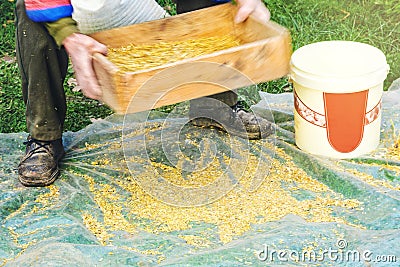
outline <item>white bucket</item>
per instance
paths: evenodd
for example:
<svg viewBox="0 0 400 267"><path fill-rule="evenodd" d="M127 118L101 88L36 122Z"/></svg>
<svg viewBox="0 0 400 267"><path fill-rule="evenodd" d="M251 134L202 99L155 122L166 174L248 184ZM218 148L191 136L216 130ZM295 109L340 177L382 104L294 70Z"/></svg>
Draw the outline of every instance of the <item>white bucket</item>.
<svg viewBox="0 0 400 267"><path fill-rule="evenodd" d="M356 157L371 152L379 145L380 137L381 111L381 102L383 90L383 83L386 78L389 68L384 54L378 48L362 43L347 41L327 41L310 44L300 48L294 52L291 58L291 67L290 76L294 86L295 108L294 112L296 145L301 149L310 153L335 158L347 158Z"/></svg>

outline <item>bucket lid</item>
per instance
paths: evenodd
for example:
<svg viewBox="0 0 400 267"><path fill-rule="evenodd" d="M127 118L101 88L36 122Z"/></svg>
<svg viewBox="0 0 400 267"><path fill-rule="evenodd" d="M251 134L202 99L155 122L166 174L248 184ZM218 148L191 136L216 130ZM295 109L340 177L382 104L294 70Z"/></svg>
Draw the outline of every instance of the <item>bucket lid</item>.
<svg viewBox="0 0 400 267"><path fill-rule="evenodd" d="M343 93L354 92L368 89L381 83L385 80L389 69L385 56L381 50L368 44L349 41L325 41L306 45L296 50L291 57L291 67L290 76L293 81L305 87L332 93Z"/></svg>

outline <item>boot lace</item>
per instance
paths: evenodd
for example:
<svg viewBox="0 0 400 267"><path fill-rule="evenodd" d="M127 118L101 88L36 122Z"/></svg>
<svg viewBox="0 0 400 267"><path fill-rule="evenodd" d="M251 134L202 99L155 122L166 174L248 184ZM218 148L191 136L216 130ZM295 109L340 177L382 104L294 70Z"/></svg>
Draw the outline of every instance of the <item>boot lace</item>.
<svg viewBox="0 0 400 267"><path fill-rule="evenodd" d="M234 105L232 106L231 107L233 111L233 112L238 113L240 111L246 111L242 103L238 102Z"/></svg>
<svg viewBox="0 0 400 267"><path fill-rule="evenodd" d="M41 141L31 138L26 141L22 143L27 146L32 146L30 145L35 144L35 146L31 151L30 149L30 154L32 154L39 150L43 148L45 150L49 153L51 154L51 149L48 147L51 145L51 141Z"/></svg>

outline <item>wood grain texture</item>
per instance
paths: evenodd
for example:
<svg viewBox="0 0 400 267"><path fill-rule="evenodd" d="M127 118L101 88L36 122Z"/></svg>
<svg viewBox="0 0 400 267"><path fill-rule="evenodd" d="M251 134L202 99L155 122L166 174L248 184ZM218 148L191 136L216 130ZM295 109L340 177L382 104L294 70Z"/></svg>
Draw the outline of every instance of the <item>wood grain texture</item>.
<svg viewBox="0 0 400 267"><path fill-rule="evenodd" d="M269 81L285 76L289 71L289 62L292 51L290 34L287 29L271 21L262 22L250 17L243 23L235 24L233 20L236 10L235 6L230 3L166 18L96 33L90 36L110 47L119 47L130 44L149 44L164 41L177 41L219 35L233 34L241 40L242 45L194 58L187 59L145 70L125 73L121 71L103 55L95 54L93 62L95 71L103 91L103 101L117 113L133 113L163 106L242 87L261 82Z"/></svg>

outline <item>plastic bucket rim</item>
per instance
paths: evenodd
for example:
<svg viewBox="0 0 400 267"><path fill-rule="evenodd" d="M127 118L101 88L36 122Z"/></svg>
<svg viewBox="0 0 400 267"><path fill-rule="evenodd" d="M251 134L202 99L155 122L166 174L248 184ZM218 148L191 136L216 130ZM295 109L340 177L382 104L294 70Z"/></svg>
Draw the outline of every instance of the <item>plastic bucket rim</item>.
<svg viewBox="0 0 400 267"><path fill-rule="evenodd" d="M289 79L302 86L325 92L350 93L365 90L382 84L385 80L390 70L390 67L386 61L386 57L380 49L368 44L359 42L338 40L334 40L332 41L323 41L309 44L299 48L292 54L290 62ZM354 47L361 46L367 47L367 52L373 51L377 59L379 60L374 68L366 70L365 72L353 73L341 72L343 73L320 73L316 67L316 71L310 71L310 68L303 68L299 67L304 61L305 57L298 59L298 54L302 55L302 50L307 49L309 54L313 46L323 46L328 43L331 47L336 43L346 43L345 46L349 45ZM296 61L301 61L300 64L296 64Z"/></svg>
<svg viewBox="0 0 400 267"><path fill-rule="evenodd" d="M344 73L332 75L330 74L314 72L309 70L306 70L300 67L301 63L297 63L301 59L298 59L302 52L309 49L313 47L323 46L326 44L333 44L338 43L350 45L355 46L361 46L366 47L372 51L373 50L376 55L380 57L381 60L375 69L365 72L361 74L357 74L356 76L360 75L364 75L382 70L383 69L390 69L387 63L386 57L384 53L378 48L366 43L360 42L351 41L343 40L333 40L329 41L324 41L312 43L303 46L294 51L291 57L290 62L290 68L294 67L306 73L313 74L311 75L338 77L350 77L355 75L353 74L348 74Z"/></svg>
<svg viewBox="0 0 400 267"><path fill-rule="evenodd" d="M346 79L351 78L357 77L368 76L372 74L377 73L381 71L386 71L387 74L390 70L390 66L387 63L382 65L382 66L377 67L375 70L361 74L356 75L352 74L344 75L339 75L329 74L323 75L317 74L307 71L300 69L290 62L290 74L295 71L301 72L307 74L311 76L316 76L326 78Z"/></svg>

